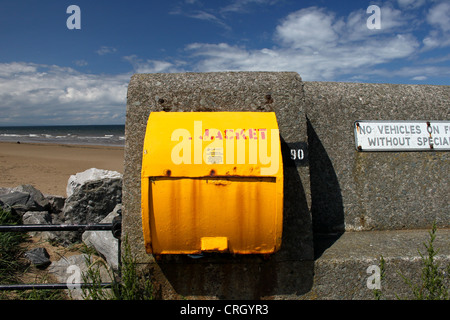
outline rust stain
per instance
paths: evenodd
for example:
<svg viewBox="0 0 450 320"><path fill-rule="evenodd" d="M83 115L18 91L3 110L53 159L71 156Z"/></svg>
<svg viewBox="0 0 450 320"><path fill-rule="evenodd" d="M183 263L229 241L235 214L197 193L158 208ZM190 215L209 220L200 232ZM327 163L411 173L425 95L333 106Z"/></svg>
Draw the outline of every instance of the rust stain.
<svg viewBox="0 0 450 320"><path fill-rule="evenodd" d="M273 98L272 98L271 94L267 94L265 97L266 101L266 104L270 104L274 102Z"/></svg>
<svg viewBox="0 0 450 320"><path fill-rule="evenodd" d="M366 221L365 216L361 215L359 218L360 222L360 224L364 229L366 226Z"/></svg>

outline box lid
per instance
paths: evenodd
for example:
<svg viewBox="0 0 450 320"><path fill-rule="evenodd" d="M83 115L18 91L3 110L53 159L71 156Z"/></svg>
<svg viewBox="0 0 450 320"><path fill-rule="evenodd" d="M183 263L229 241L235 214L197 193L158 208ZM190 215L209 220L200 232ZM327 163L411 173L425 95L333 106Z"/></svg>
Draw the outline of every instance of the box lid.
<svg viewBox="0 0 450 320"><path fill-rule="evenodd" d="M282 176L282 164L279 131L275 113L271 112L152 112L148 120L143 150L142 177L196 177L219 176Z"/></svg>

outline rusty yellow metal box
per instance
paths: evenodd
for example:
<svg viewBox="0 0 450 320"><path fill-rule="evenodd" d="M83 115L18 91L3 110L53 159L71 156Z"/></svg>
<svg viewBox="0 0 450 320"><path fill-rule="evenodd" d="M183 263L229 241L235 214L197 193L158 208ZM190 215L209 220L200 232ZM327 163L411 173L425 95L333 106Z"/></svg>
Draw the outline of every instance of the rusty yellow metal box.
<svg viewBox="0 0 450 320"><path fill-rule="evenodd" d="M283 170L279 131L275 114L271 112L152 112L149 117L144 141L141 180L141 197L143 232L146 251L153 254L195 254L203 252L227 252L241 254L269 254L278 250L281 244L283 211Z"/></svg>

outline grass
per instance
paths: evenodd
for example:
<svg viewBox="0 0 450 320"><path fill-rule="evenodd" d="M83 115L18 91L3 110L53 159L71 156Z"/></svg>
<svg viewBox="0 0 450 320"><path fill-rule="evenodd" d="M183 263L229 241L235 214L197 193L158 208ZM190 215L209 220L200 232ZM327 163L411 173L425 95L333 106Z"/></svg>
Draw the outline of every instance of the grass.
<svg viewBox="0 0 450 320"><path fill-rule="evenodd" d="M7 232L0 232L0 283L5 284L17 283L18 279L18 272L22 271L27 267L20 258L23 254L23 249L21 248L21 244L26 241L28 237L25 233ZM15 225L20 224L20 217L17 216L8 211L4 210L0 208L0 225Z"/></svg>
<svg viewBox="0 0 450 320"><path fill-rule="evenodd" d="M417 284L408 279L402 275L405 282L411 289L416 300L449 300L449 289L445 284L445 278L446 276L444 272L437 262L435 258L439 251L434 248L434 240L435 242L437 228L435 223L434 223L430 232L429 231L430 238L427 243L423 243L426 249L426 253L418 252L421 257L423 266L421 274L421 282ZM447 276L450 269L450 264L447 267Z"/></svg>
<svg viewBox="0 0 450 320"><path fill-rule="evenodd" d="M97 261L90 265L90 257L85 260L88 265L87 272L83 273L82 277L84 282L93 284L93 286L88 288L83 288L83 298L89 300L153 300L155 291L150 279L146 276L144 272L140 271L137 264L136 259L132 256L130 246L126 238L125 240L124 251L121 257L121 266L119 271L112 271L108 269L104 261ZM100 269L102 266L109 270L109 274L112 284L111 289L106 289L101 286L102 281Z"/></svg>
<svg viewBox="0 0 450 320"><path fill-rule="evenodd" d="M380 258L380 282L384 280L386 275L386 272L385 261L382 255ZM382 298L382 293L381 289L374 289L373 292L374 296L376 300L381 300Z"/></svg>
<svg viewBox="0 0 450 320"><path fill-rule="evenodd" d="M18 232L0 232L0 284L17 284L22 283L21 276L32 268L23 258L24 250L23 244L30 238L26 233ZM5 300L13 299L18 300L47 300L64 299L65 297L61 291L55 290L34 290L0 292L0 299ZM0 208L0 225L16 225L21 224L21 220L19 216L9 211ZM36 283L46 283L46 276L36 278Z"/></svg>
<svg viewBox="0 0 450 320"><path fill-rule="evenodd" d="M449 300L449 292L450 288L448 286L449 281L446 281L446 277L449 277L450 271L450 264L443 269L436 260L436 257L440 250L435 248L434 243L436 236L437 228L436 223L433 223L431 230L429 232L429 237L428 242L423 244L426 250L423 254L418 250L422 263L422 269L419 282L415 283L399 272L398 273L409 287L415 300ZM385 278L386 270L384 258L381 256L380 260L381 282ZM381 300L383 297L381 290L373 290L373 293L376 300ZM397 299L404 299L400 297L396 294Z"/></svg>
<svg viewBox="0 0 450 320"><path fill-rule="evenodd" d="M46 290L38 289L31 289L33 290L15 291L16 296L15 299L18 300L63 300L67 299L67 298L63 291L55 289L54 290L50 289L44 289ZM35 283L48 283L46 275L40 277L36 277Z"/></svg>

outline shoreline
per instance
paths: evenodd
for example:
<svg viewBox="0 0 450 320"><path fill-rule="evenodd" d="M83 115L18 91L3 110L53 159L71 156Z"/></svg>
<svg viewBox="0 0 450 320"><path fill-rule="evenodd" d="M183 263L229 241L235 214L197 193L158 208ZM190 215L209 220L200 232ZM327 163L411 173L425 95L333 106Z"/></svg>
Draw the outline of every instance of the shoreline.
<svg viewBox="0 0 450 320"><path fill-rule="evenodd" d="M111 148L116 149L124 149L124 146L114 145L107 145L85 144L79 144L63 143L57 142L59 143L47 142L38 142L18 141L16 142L12 141L4 141L0 140L0 145L2 144L23 145L28 145L49 146L71 147L81 148L84 148L105 149Z"/></svg>
<svg viewBox="0 0 450 320"><path fill-rule="evenodd" d="M0 187L5 187L9 188L24 184L30 184L39 190L44 194L61 196L66 197L66 190L67 182L70 176L88 169L94 168L117 171L123 174L124 168L124 146L90 145L60 144L48 143L14 142L0 141Z"/></svg>

